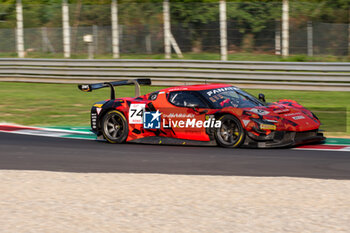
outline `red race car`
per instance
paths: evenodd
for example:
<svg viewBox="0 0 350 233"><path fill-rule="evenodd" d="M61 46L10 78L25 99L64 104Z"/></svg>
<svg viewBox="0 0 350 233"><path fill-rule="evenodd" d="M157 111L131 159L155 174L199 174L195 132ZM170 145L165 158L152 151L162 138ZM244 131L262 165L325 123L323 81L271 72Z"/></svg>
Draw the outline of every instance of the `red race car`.
<svg viewBox="0 0 350 233"><path fill-rule="evenodd" d="M140 96L140 85L151 85L151 79L136 79L131 80L79 85L79 89L86 92L106 87L111 88L111 95L110 99L98 102L93 105L91 111L91 123L92 131L101 139L105 139L112 143L135 142L140 143L163 144L202 145L218 145L231 148L238 147L266 148L285 147L308 143L318 143L326 140L322 133L319 133L320 121L312 112L292 100L282 100L272 103L266 103L264 95L259 93L259 99L236 87L228 84L207 84L171 87ZM135 84L135 97L115 98L114 86L128 85Z"/></svg>

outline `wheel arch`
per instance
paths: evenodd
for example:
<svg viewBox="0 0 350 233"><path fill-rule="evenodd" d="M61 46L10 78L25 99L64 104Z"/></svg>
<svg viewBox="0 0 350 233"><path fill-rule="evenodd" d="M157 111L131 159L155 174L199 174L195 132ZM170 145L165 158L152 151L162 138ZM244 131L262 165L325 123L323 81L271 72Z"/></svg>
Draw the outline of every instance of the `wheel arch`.
<svg viewBox="0 0 350 233"><path fill-rule="evenodd" d="M104 109L103 108L100 114L99 113L98 122L98 129L101 133L102 128L102 124L104 117L108 112L113 111L117 111L121 113L125 118L127 122L128 125L129 123L128 124L128 119L127 117L123 111L114 107L110 106L111 107L108 107Z"/></svg>
<svg viewBox="0 0 350 233"><path fill-rule="evenodd" d="M238 147L244 143L245 139L247 134L243 124L239 117L234 114L230 112L221 112L216 114L215 115L216 119L218 120L222 118L227 115L231 116L237 120L238 122L236 123L239 123L242 130L241 132L242 132L239 139L238 140L234 145L230 146L223 145L223 144L218 142L218 141L217 135L218 131L215 131L215 136L217 143L224 147Z"/></svg>
<svg viewBox="0 0 350 233"><path fill-rule="evenodd" d="M238 117L238 115L232 112L225 111L223 112L218 112L214 114L214 115L216 119L220 119L222 116L227 115L231 115L239 120L243 126L241 119Z"/></svg>
<svg viewBox="0 0 350 233"><path fill-rule="evenodd" d="M101 115L98 122L100 128L99 130L105 139L111 143L123 143L127 139L129 131L129 125L128 120L124 113L124 112L119 109L113 108L106 108L105 111L101 112ZM105 128L106 127L104 121L108 114L115 114L120 115L122 119L125 123L123 123L125 127L125 129L124 127L125 132L124 136L121 137L121 139L117 138L111 138L110 139L111 135L108 133L106 133ZM116 136L112 136L113 137L115 137Z"/></svg>

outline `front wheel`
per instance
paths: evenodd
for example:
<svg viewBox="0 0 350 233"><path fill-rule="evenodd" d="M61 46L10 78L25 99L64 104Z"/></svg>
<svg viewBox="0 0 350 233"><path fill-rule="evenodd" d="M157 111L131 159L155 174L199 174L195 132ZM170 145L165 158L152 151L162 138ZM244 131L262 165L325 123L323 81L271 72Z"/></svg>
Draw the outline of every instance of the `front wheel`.
<svg viewBox="0 0 350 233"><path fill-rule="evenodd" d="M238 119L231 115L227 114L218 119L221 121L221 127L216 129L215 133L215 137L217 142L220 146L232 148L239 147L244 141L245 135L245 131L242 125Z"/></svg>
<svg viewBox="0 0 350 233"><path fill-rule="evenodd" d="M129 130L128 129L128 124L126 119L122 113L118 111L114 110L107 112L107 114L103 117L102 126L102 132L106 140L110 142L111 143L123 143L126 139L128 135Z"/></svg>

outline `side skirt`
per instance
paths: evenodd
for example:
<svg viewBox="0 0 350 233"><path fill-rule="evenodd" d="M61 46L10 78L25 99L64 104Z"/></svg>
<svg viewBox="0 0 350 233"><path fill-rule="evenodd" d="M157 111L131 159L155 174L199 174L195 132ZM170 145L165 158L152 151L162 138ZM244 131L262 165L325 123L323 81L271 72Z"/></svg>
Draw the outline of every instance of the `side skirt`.
<svg viewBox="0 0 350 233"><path fill-rule="evenodd" d="M146 137L129 141L131 143L153 144L157 144L174 145L180 145L199 146L217 146L217 144L215 140L209 141L202 141L190 140L173 138L154 136L150 136L152 137Z"/></svg>

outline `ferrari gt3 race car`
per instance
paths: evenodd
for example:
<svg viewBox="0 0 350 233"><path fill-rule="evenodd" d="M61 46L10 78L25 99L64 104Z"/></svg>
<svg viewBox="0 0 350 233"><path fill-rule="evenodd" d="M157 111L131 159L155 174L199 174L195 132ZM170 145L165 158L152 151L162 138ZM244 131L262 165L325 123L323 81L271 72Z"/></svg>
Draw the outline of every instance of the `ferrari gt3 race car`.
<svg viewBox="0 0 350 233"><path fill-rule="evenodd" d="M313 143L320 143L326 139L319 131L320 121L312 112L292 100L282 100L272 103L266 103L264 95L259 93L259 99L234 86L227 84L203 84L171 87L140 96L140 85L151 85L151 79L136 79L92 84L83 84L78 86L80 90L87 92L102 88L109 87L111 91L110 99L94 103L91 110L91 124L92 130L99 139L105 139L111 143L122 143L127 142L159 144L206 145L218 145L231 148L240 147L265 148L288 147L300 144ZM115 91L114 86L128 85L135 84L135 97L115 98Z"/></svg>

